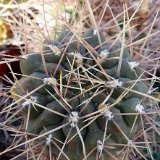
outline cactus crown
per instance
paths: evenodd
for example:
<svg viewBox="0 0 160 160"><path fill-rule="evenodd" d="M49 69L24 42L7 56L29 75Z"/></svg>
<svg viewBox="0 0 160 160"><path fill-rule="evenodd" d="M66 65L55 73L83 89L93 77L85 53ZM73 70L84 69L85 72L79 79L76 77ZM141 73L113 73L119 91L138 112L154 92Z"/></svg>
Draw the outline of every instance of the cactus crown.
<svg viewBox="0 0 160 160"><path fill-rule="evenodd" d="M115 157L118 150L122 147L120 144L128 144L135 134L139 126L139 116L132 113L144 113L144 108L140 108L143 98L143 93L148 92L148 87L141 79L142 73L137 62L132 62L128 48L121 48L121 42L112 43L106 40L102 34L98 35L91 30L83 34L81 41L74 36L71 32L67 30L60 34L57 39L50 43L45 44L43 55L36 53L28 55L25 59L21 60L20 65L23 75L27 75L20 79L16 86L16 94L20 97L29 93L29 97L21 101L25 123L29 125L25 127L27 132L38 135L44 135L47 137L41 136L46 142L47 146L51 145L53 154L59 159L67 159L76 160L78 156L81 159L89 159L93 160L98 154L99 158L108 159L112 156ZM29 121L27 118L29 113ZM117 143L120 145L115 145Z"/></svg>

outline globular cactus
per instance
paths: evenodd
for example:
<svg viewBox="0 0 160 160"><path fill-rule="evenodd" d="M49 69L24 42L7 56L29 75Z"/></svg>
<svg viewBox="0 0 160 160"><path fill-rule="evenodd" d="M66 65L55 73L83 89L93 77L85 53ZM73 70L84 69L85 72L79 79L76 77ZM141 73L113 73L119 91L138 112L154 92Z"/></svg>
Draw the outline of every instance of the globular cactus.
<svg viewBox="0 0 160 160"><path fill-rule="evenodd" d="M121 42L108 42L101 33L97 34L91 30L88 31L81 36L81 38L77 38L74 34L67 30L60 34L56 40L46 43L42 54L38 53L32 53L26 56L21 60L20 65L23 76L16 84L16 96L22 99L20 103L21 104L26 126L26 132L38 135L43 135L50 137L49 143L45 143L52 146L52 154L59 159L69 159L74 160L86 159L91 160L96 159L109 159L117 156L116 152L126 144L130 142L137 131L139 127L139 112L143 114L143 109L142 102L144 93L148 93L148 87L141 79L142 73L137 62L132 62L128 48L121 48ZM27 93L28 97L23 98Z"/></svg>

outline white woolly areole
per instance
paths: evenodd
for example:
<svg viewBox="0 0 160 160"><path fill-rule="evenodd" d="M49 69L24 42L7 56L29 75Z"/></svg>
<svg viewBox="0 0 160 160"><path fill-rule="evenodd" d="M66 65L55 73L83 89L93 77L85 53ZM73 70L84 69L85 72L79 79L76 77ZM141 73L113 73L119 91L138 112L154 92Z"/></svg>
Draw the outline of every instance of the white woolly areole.
<svg viewBox="0 0 160 160"><path fill-rule="evenodd" d="M140 104L137 104L135 110L140 113L145 113L144 108L144 106Z"/></svg>
<svg viewBox="0 0 160 160"><path fill-rule="evenodd" d="M26 99L25 102L22 103L22 107L25 107L32 104L32 102L37 102L37 97L33 96L32 95L30 99Z"/></svg>
<svg viewBox="0 0 160 160"><path fill-rule="evenodd" d="M81 52L71 52L70 54L74 56L75 56L75 60L76 64L81 65L83 64L83 56L79 53Z"/></svg>
<svg viewBox="0 0 160 160"><path fill-rule="evenodd" d="M31 96L31 100L34 102L37 102L37 97L35 96Z"/></svg>
<svg viewBox="0 0 160 160"><path fill-rule="evenodd" d="M133 145L132 140L128 140L128 145L132 145L132 143Z"/></svg>
<svg viewBox="0 0 160 160"><path fill-rule="evenodd" d="M113 113L109 110L107 108L106 110L102 112L104 116L108 118L108 120L112 120L114 117Z"/></svg>
<svg viewBox="0 0 160 160"><path fill-rule="evenodd" d="M61 55L61 51L57 46L53 45L48 45L48 47L52 50L54 54L58 56Z"/></svg>
<svg viewBox="0 0 160 160"><path fill-rule="evenodd" d="M129 65L132 70L136 67L139 66L139 63L135 61L131 61L133 62L128 62Z"/></svg>
<svg viewBox="0 0 160 160"><path fill-rule="evenodd" d="M55 78L51 77L47 78L44 78L43 81L45 84L50 85L52 84L55 85L57 84L57 80Z"/></svg>
<svg viewBox="0 0 160 160"><path fill-rule="evenodd" d="M31 99L26 99L28 100L24 100L26 101L22 103L22 107L25 107L31 104L32 103Z"/></svg>
<svg viewBox="0 0 160 160"><path fill-rule="evenodd" d="M124 82L122 82L117 79L109 81L106 83L107 87L114 88L118 87L122 87L123 83Z"/></svg>
<svg viewBox="0 0 160 160"><path fill-rule="evenodd" d="M52 134L49 134L47 138L46 139L46 145L49 146L52 140Z"/></svg>
<svg viewBox="0 0 160 160"><path fill-rule="evenodd" d="M102 152L103 148L103 144L101 140L98 140L97 143L97 150L98 152Z"/></svg>
<svg viewBox="0 0 160 160"><path fill-rule="evenodd" d="M101 51L99 56L101 57L99 58L106 59L110 53L109 52L106 48L105 50Z"/></svg>
<svg viewBox="0 0 160 160"><path fill-rule="evenodd" d="M75 127L77 125L79 116L78 117L78 112L74 111L72 111L69 116L69 120L70 124L71 127Z"/></svg>

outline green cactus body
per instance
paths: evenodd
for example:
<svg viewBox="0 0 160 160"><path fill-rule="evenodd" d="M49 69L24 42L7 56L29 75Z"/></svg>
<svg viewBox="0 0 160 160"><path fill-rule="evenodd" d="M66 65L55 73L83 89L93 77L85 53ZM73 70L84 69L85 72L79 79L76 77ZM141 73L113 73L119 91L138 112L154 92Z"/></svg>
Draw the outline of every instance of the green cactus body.
<svg viewBox="0 0 160 160"><path fill-rule="evenodd" d="M73 159L74 160L78 159L77 158L77 156L82 158L83 157L82 146L80 138L78 134L69 142L68 141L68 146L67 144L65 148L66 152L66 155L67 153L68 157ZM63 132L66 138L68 134L71 129L71 131L69 137L69 139L73 137L77 132L77 129L75 128L73 128L69 125L63 128ZM80 120L78 123L78 126L79 130L84 126L84 122L83 124ZM84 138L86 133L86 129L83 129L80 133L83 138ZM69 119L64 119L63 123L66 123L68 120Z"/></svg>
<svg viewBox="0 0 160 160"><path fill-rule="evenodd" d="M52 151L56 156L58 152L59 154L59 148L58 150L57 145L61 148L65 140L65 137L62 130L61 129L56 131L55 131L50 134L46 137L44 137L43 136L42 141L45 141L47 137L51 136L52 139L51 140L52 142L53 140L56 145L53 144L51 147ZM48 127L45 127L42 131L41 129L40 135L41 135L45 134L48 130L49 131L54 129L59 126L56 125L52 125Z"/></svg>
<svg viewBox="0 0 160 160"><path fill-rule="evenodd" d="M140 94L138 94L140 93L147 93L148 89L148 88L144 83L140 81L136 82L131 80L131 79L119 77L119 80L123 82L124 84L123 83L124 90L123 88L119 88L115 89L113 94L113 98L118 98L125 90L127 93L124 97L123 99L126 99L133 96L136 97L140 98L144 97ZM125 88L130 88L128 87L132 87L133 92L131 91L126 91ZM134 92L135 90L136 92ZM138 92L140 92L138 93L137 92Z"/></svg>
<svg viewBox="0 0 160 160"><path fill-rule="evenodd" d="M39 106L36 105L36 104L44 106L48 104L48 103L53 101L53 97L49 96L51 95L46 95L48 96L38 93L34 93L30 96L33 98L35 98L35 104L32 104L30 107L30 119L33 119L37 117L44 109L39 107ZM29 107L24 107L22 111L23 111L24 115L27 116L29 109Z"/></svg>
<svg viewBox="0 0 160 160"><path fill-rule="evenodd" d="M124 143L124 145L127 141L126 138L125 138L120 130L120 129L125 133L123 134L129 135L129 131L130 131L128 127L127 128L126 124L121 116L117 116L114 118L114 122L112 121L108 121L107 130L108 128L108 134L111 134L111 138L113 139L118 143ZM98 124L103 131L105 130L106 118L107 117L101 116L97 119L98 123ZM114 113L120 113L120 111L118 109L114 108L111 111ZM117 126L113 123L118 123L116 124L120 127L118 129ZM120 137L122 138L119 138Z"/></svg>
<svg viewBox="0 0 160 160"><path fill-rule="evenodd" d="M84 39L88 44L94 48L98 46L99 45L101 45L99 44L105 41L105 40L104 36L100 33L99 34L99 38L96 33L95 35L94 32L94 31L90 29L89 31L85 33L84 38Z"/></svg>
<svg viewBox="0 0 160 160"><path fill-rule="evenodd" d="M40 55L41 54L34 53L28 56L26 57L28 58L24 58L24 59L20 61L20 65L21 71L22 73L28 75L36 71L37 71L37 70L42 63L42 59Z"/></svg>
<svg viewBox="0 0 160 160"><path fill-rule="evenodd" d="M45 85L43 88L44 82L43 83L44 78L48 78L46 77L48 76L43 73L39 72L35 72L31 74L30 73L29 77L24 77L21 79L20 80L17 84L16 91L16 93L22 93L27 94L25 93L30 92L38 88L39 86L40 88L36 91L39 93L44 94L48 94L48 90L49 91L53 92L54 91L53 87L52 87L48 85ZM43 87L40 87L41 86Z"/></svg>
<svg viewBox="0 0 160 160"><path fill-rule="evenodd" d="M49 110L44 110L37 118L30 121L30 124L33 124L28 126L28 132L32 133L37 134L45 127L47 127L51 125L54 125L61 122L63 119L64 118L56 114L53 113L56 112L63 114L64 112L65 114L65 110L57 101L53 101L53 102L47 104L46 107L47 108L54 111L55 112L47 111ZM54 119L51 118L54 117Z"/></svg>
<svg viewBox="0 0 160 160"><path fill-rule="evenodd" d="M105 40L104 36L100 32L99 36L91 30L82 35L83 41L85 41L93 48L86 48L84 44L74 37L72 33L68 31L63 32L57 39L44 48L44 55L37 54L29 55L25 59L21 60L20 65L22 73L27 76L22 77L16 85L15 93L21 97L27 93L34 92L29 96L37 97L37 101L32 104L27 104L23 110L25 121L27 116L29 105L30 107L30 115L26 132L39 135L45 134L49 131L58 127L63 127L55 132L51 133L52 140L61 148L63 147L64 154L61 152L60 160L67 159L66 156L72 160L82 159L86 156L88 160L92 160L102 152L101 157L99 158L107 160L111 158L107 151L111 152L118 159L116 152L123 147L114 146L114 149L109 149L105 147L111 143L128 144L128 139L132 139L139 127L139 116L134 114L137 112L137 106L140 105L143 100L144 94L148 92L148 87L141 79L141 72L137 64L131 63L130 51L126 48L123 49L122 63L119 76L117 73L121 47L121 42L115 42L112 46L112 43ZM61 151L51 141L51 145L53 149L53 154L58 157ZM47 74L46 75L42 60L43 55L46 63ZM103 140L103 136L108 137L104 142L104 146L100 144ZM25 99L20 102L24 106ZM76 134L76 136L68 142L69 139ZM106 135L104 133L107 121ZM106 73L102 73L101 66L105 72ZM97 60L100 64L95 64ZM135 119L136 121L134 127L133 126ZM92 52L92 51L96 46L96 49ZM119 101L117 99L122 96ZM65 147L63 145L66 140ZM77 128L80 131L77 133ZM71 130L70 135L68 135L70 130ZM113 107L107 107L111 105Z"/></svg>
<svg viewBox="0 0 160 160"><path fill-rule="evenodd" d="M86 149L88 153L92 151L93 149L94 148L95 148L93 153L94 155L97 151L96 147L98 139L99 140L100 140L102 141L104 133L103 131L99 129L97 124L96 121L92 123L91 123L88 128L88 133L86 137L86 144L88 144L86 147Z"/></svg>

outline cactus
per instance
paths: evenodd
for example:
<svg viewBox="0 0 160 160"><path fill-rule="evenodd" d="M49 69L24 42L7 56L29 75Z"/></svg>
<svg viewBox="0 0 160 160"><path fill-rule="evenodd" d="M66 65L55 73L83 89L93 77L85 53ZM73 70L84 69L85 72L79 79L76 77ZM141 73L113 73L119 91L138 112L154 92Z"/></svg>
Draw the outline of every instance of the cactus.
<svg viewBox="0 0 160 160"><path fill-rule="evenodd" d="M143 105L142 107L143 93L148 93L148 87L141 79L142 73L136 62L132 62L128 48L121 49L121 42L108 42L102 34L96 35L91 29L82 35L82 42L69 31L65 31L53 42L46 43L43 51L43 55L36 53L29 54L21 60L20 65L23 76L16 85L15 91L18 97L22 97L28 93L28 97L21 100L22 110L25 121L28 125L26 127L26 132L37 135L42 135L49 136L53 140L46 145L51 145L53 155L60 159L69 159L73 160L82 159L92 160L98 158L107 160L114 157L118 157L117 152L126 144L130 142L139 128L139 115L137 112L143 113Z"/></svg>

